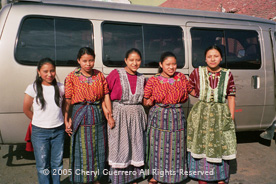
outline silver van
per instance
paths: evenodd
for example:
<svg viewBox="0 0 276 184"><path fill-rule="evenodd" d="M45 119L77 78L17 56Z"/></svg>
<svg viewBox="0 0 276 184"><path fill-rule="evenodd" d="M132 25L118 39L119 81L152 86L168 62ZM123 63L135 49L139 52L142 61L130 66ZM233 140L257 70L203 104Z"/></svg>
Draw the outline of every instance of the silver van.
<svg viewBox="0 0 276 184"><path fill-rule="evenodd" d="M42 57L49 57L56 61L59 81L63 82L67 74L76 67L76 56L79 48L86 46L93 48L96 54L95 68L101 71L106 75L115 68L122 67L125 52L132 47L136 47L142 52L143 62L139 71L149 77L157 73L157 67L161 53L165 51L172 51L177 55L178 71L188 76L197 66L205 65L204 51L209 45L217 44L223 51L223 58L222 67L231 68L237 88L235 120L237 131L256 130L265 129L271 125L275 117L275 67L276 49L275 45L276 33L276 25L273 21L241 15L213 12L175 9L89 1L89 0L20 0L3 7L0 13L0 122L0 143L23 143L29 121L22 111L24 92L28 84L34 81L36 73L36 64ZM187 113L197 99L191 97L188 102L184 104Z"/></svg>

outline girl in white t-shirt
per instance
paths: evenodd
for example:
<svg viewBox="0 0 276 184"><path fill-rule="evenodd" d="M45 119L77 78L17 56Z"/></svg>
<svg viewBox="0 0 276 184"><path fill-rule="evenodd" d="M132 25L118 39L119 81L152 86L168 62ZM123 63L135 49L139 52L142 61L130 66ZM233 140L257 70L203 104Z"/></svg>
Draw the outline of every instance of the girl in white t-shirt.
<svg viewBox="0 0 276 184"><path fill-rule="evenodd" d="M33 145L36 162L36 166L38 174L38 179L40 184L48 184L52 180L53 183L60 183L60 178L59 171L62 170L63 164L62 160L63 156L64 139L65 133L64 120L62 110L62 102L64 94L64 85L57 82L55 78L56 72L55 62L48 58L44 58L38 62L36 79L33 84L29 85L26 90L24 99L23 110L26 115L32 122L32 131L31 140Z"/></svg>

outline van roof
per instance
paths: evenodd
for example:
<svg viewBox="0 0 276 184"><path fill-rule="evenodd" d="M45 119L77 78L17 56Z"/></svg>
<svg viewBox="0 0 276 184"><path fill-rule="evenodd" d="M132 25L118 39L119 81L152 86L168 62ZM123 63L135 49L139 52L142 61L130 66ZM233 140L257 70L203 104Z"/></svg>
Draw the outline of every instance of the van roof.
<svg viewBox="0 0 276 184"><path fill-rule="evenodd" d="M108 9L124 11L129 11L140 12L160 14L179 15L192 16L210 18L215 18L241 20L258 22L272 24L276 24L274 21L261 18L254 17L246 15L227 13L207 11L198 10L182 9L171 8L159 7L139 5L135 5L118 3L102 2L98 1L84 0L14 0L15 5L17 2L21 4L24 3L36 3L36 4L40 3L46 5L44 4L63 6L71 6L88 7L95 8Z"/></svg>

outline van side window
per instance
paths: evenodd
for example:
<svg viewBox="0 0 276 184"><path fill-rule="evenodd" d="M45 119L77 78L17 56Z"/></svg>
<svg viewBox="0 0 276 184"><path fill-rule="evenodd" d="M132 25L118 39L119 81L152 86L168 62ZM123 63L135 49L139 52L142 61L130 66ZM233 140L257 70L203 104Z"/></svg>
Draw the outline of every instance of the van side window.
<svg viewBox="0 0 276 184"><path fill-rule="evenodd" d="M257 31L247 30L239 30L223 29L191 28L192 44L192 55L193 67L197 67L199 66L206 65L205 60L204 52L206 48L212 45L216 45L221 48L223 55L223 60L220 65L227 68L234 69L259 69L261 66L261 55L259 39Z"/></svg>
<svg viewBox="0 0 276 184"><path fill-rule="evenodd" d="M18 35L18 41L16 46L15 57L18 62L25 65L36 65L41 58L48 57L54 60L57 66L76 66L77 64L76 54L81 47L87 46L93 48L93 32L91 22L88 20L71 19L55 18L51 17L47 18L41 17L26 17L22 23L21 28Z"/></svg>
<svg viewBox="0 0 276 184"><path fill-rule="evenodd" d="M134 47L138 49L142 52L142 27L138 25L116 24L109 23L105 23L102 27L103 31L103 64L107 66L111 66L114 67L119 66L119 67L123 66L125 62L124 63L125 52L129 49Z"/></svg>
<svg viewBox="0 0 276 184"><path fill-rule="evenodd" d="M223 37L224 39L224 34L222 30L217 30L199 29L193 29L191 30L192 44L192 63L194 68L196 68L200 66L205 66L207 65L205 61L205 49L214 44L216 44L222 51L222 59L223 59L220 65L223 66L225 66L225 47L222 43L221 45L222 39Z"/></svg>
<svg viewBox="0 0 276 184"><path fill-rule="evenodd" d="M104 65L111 67L121 67L124 63L125 52L129 49L134 47L140 50L143 56L142 61L141 68L155 68L159 66L159 62L161 54L166 51L171 51L176 55L178 64L178 68L183 68L185 63L184 56L183 31L181 27L173 26L145 25L147 24L126 24L120 23L106 22L102 24L103 40L103 61Z"/></svg>

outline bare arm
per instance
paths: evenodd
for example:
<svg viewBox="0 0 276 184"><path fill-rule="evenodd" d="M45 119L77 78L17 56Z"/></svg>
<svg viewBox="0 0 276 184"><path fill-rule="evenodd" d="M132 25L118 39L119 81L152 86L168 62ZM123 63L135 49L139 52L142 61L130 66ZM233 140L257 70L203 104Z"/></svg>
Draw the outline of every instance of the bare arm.
<svg viewBox="0 0 276 184"><path fill-rule="evenodd" d="M194 88L190 93L190 95L196 97L196 94Z"/></svg>
<svg viewBox="0 0 276 184"><path fill-rule="evenodd" d="M104 114L106 118L107 119L108 119L110 114L111 114L107 108L105 103L103 100L102 105L102 107Z"/></svg>
<svg viewBox="0 0 276 184"><path fill-rule="evenodd" d="M107 93L104 97L104 103L107 110L112 113L112 107L110 97L109 93L108 95Z"/></svg>
<svg viewBox="0 0 276 184"><path fill-rule="evenodd" d="M103 104L102 104L105 115L107 120L108 120L108 124L111 129L115 126L115 122L113 118L112 111L112 107L110 97L109 93L108 95L107 93L104 97L104 99Z"/></svg>
<svg viewBox="0 0 276 184"><path fill-rule="evenodd" d="M31 110L33 102L33 99L35 99L27 94L25 94L23 105L23 111L27 117L31 120L32 120L33 116L33 111Z"/></svg>
<svg viewBox="0 0 276 184"><path fill-rule="evenodd" d="M235 105L235 96L230 96L226 97L228 98L228 104L231 114L233 121L234 119Z"/></svg>
<svg viewBox="0 0 276 184"><path fill-rule="evenodd" d="M64 109L64 118L65 126L65 130L70 137L72 134L72 121L70 116L71 114L71 99L66 99L64 100L65 102L63 107Z"/></svg>

